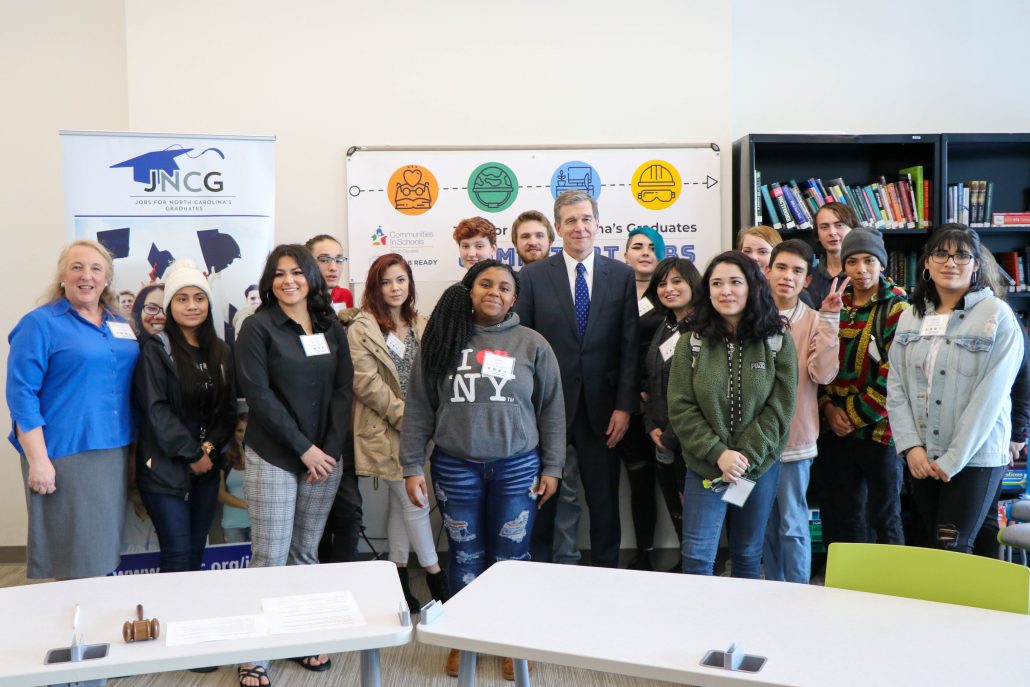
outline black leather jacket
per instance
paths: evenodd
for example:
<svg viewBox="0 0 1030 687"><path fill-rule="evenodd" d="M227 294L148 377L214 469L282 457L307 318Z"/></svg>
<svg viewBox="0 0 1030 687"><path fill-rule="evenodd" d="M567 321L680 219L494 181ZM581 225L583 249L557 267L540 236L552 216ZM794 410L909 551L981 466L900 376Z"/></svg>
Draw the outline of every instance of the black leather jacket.
<svg viewBox="0 0 1030 687"><path fill-rule="evenodd" d="M143 342L134 375L134 393L141 412L141 424L136 447L136 479L139 490L189 498L193 475L189 465L202 457L201 438L193 435L183 419L186 414L178 375L167 334L159 333ZM215 464L213 469L195 479L204 481L217 480L223 455L233 436L236 422L235 388L233 365L227 353L225 370L212 370L211 375L224 374L230 389L222 408L214 408L206 422L207 434L205 439L216 446L211 458ZM213 345L229 347L219 339Z"/></svg>

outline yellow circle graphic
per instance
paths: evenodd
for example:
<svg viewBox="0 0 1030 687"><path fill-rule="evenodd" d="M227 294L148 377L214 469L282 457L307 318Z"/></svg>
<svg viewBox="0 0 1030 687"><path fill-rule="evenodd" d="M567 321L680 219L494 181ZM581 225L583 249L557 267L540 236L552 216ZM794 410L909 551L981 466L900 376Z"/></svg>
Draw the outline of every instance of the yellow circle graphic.
<svg viewBox="0 0 1030 687"><path fill-rule="evenodd" d="M631 182L631 187L634 198L643 207L653 210L659 210L667 208L674 204L680 196L682 191L681 177L677 169L671 164L662 160L650 160L640 165L634 173Z"/></svg>

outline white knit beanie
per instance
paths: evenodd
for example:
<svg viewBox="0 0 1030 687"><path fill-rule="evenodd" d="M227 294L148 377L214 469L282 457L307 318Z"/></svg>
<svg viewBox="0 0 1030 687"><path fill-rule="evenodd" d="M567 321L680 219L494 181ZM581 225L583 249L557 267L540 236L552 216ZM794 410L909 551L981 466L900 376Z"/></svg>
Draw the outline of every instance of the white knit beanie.
<svg viewBox="0 0 1030 687"><path fill-rule="evenodd" d="M211 297L210 286L206 277L190 259L180 259L173 262L167 269L164 275L164 285L165 283L163 306L167 316L171 316L169 308L172 299L179 290L189 286L197 287L205 293L210 301Z"/></svg>

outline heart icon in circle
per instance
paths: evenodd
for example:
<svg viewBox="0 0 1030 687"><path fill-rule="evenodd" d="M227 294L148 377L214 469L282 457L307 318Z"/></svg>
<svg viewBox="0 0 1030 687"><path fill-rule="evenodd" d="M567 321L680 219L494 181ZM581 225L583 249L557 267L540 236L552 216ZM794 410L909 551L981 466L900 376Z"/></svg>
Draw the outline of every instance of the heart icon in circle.
<svg viewBox="0 0 1030 687"><path fill-rule="evenodd" d="M476 353L476 360L482 365L484 361L486 353L492 353L499 356L504 357L510 357L508 352L499 350L489 350L485 349L480 351Z"/></svg>
<svg viewBox="0 0 1030 687"><path fill-rule="evenodd" d="M403 178L405 183L412 186L419 183L422 178L422 174L421 170L416 168L403 171Z"/></svg>

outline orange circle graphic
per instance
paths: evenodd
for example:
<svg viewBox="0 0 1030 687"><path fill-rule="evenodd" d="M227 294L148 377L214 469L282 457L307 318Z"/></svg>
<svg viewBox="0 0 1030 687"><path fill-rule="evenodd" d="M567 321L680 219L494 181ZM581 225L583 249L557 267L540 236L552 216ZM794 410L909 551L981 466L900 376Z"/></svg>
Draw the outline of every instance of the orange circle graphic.
<svg viewBox="0 0 1030 687"><path fill-rule="evenodd" d="M435 176L425 167L415 164L410 164L397 169L391 176L387 185L388 201L397 211L407 215L420 215L431 209L438 199L439 187Z"/></svg>

